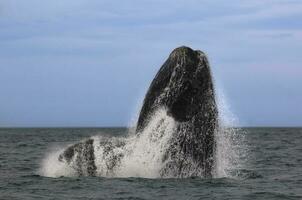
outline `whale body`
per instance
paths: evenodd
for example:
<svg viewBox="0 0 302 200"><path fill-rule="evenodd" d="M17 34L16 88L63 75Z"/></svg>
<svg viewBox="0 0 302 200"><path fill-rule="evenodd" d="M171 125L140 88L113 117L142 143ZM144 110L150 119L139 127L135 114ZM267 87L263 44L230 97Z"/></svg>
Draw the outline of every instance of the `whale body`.
<svg viewBox="0 0 302 200"><path fill-rule="evenodd" d="M169 57L162 66L153 80L147 92L141 109L136 127L135 135L142 134L144 130L152 120L157 110L164 109L169 117L173 118L175 123L168 146L163 153L161 160L162 164L159 173L159 177L187 177L192 176L211 177L213 173L215 143L214 136L218 126L218 112L215 100L215 95L209 62L205 54L201 51L182 46L173 50ZM92 176L96 175L97 165L96 167L95 143L94 139L90 138L77 144L68 147L65 151L60 154L58 160L65 163L75 169L78 175L87 175ZM102 156L111 157L105 163L107 170L113 170L118 167L124 155L113 153L116 146L121 147L126 144L121 139L120 142L113 142L109 139L105 139L101 142L102 148Z"/></svg>

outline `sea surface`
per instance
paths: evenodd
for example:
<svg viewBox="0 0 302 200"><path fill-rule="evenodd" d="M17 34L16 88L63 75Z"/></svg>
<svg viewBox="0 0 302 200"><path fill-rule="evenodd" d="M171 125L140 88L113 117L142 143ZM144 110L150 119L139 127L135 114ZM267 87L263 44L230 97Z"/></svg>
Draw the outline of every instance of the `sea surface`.
<svg viewBox="0 0 302 200"><path fill-rule="evenodd" d="M126 178L80 177L60 177L54 178L41 175L41 166L46 156L56 149L92 136L105 134L115 136L121 136L127 133L127 128L47 128L19 129L0 129L0 198L9 200L18 199L111 199L188 199L260 199L271 200L282 199L302 199L302 128L250 128L238 129L239 134L245 134L244 140L240 141L242 146L248 150L247 156L241 169L237 169L236 176L204 179L195 177L182 179L158 179L136 178L132 177Z"/></svg>

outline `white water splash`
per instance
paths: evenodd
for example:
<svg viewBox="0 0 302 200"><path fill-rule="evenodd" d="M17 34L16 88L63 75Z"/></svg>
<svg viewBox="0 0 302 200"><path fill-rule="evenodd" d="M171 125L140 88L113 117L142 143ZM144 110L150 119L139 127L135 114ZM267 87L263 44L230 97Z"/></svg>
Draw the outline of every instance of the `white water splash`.
<svg viewBox="0 0 302 200"><path fill-rule="evenodd" d="M244 144L245 136L245 132L239 128L235 128L239 123L237 118L231 111L230 107L224 94L221 88L217 92L216 100L219 112L219 126L215 133L216 148L215 152L215 156L214 177L218 178L223 177L229 177L236 178L237 176L236 170L237 171L244 167L244 159L246 156L247 150Z"/></svg>
<svg viewBox="0 0 302 200"><path fill-rule="evenodd" d="M110 177L135 177L156 178L160 178L160 170L164 167L163 156L169 146L177 122L172 117L168 116L165 109L159 109L152 117L147 127L140 133L136 134L129 130L127 137L92 136L97 176ZM244 134L233 127L239 122L231 112L222 91L220 89L216 100L219 112L219 127L215 133L216 146L215 153L214 177L236 177L236 170L242 168L244 161L242 158L246 152L243 144ZM51 152L42 163L41 175L53 177L68 176L76 176L76 171L71 167L74 163L68 164L59 161L58 157L66 148ZM75 163L77 161L71 161Z"/></svg>
<svg viewBox="0 0 302 200"><path fill-rule="evenodd" d="M138 177L155 178L159 177L159 172L163 165L162 158L168 147L172 136L173 130L175 126L175 122L173 118L168 116L166 110L160 109L162 110L157 111L148 125L142 132L135 135L130 136L127 140L125 147L126 153L124 157L121 162L121 166L116 175L119 177Z"/></svg>
<svg viewBox="0 0 302 200"><path fill-rule="evenodd" d="M66 149L58 148L53 148L53 150L52 148L43 160L42 159L41 167L38 172L41 176L50 177L56 177L67 176L69 177L76 176L76 171L71 168L70 166L58 161L58 159L59 155Z"/></svg>
<svg viewBox="0 0 302 200"><path fill-rule="evenodd" d="M174 119L168 116L165 109L160 109L152 116L149 124L141 133L135 134L130 134L126 137L114 137L96 136L92 137L94 140L94 149L96 170L98 176L109 177L135 177L158 178L163 165L162 159L169 145L170 140L174 131L175 123ZM58 160L59 155L67 148L63 148L63 149L50 153L42 163L42 167L40 171L41 175L50 177L71 176L76 175L75 170L71 167L73 163L68 165ZM112 148L109 152L107 148ZM117 164L113 162L118 162L119 164Z"/></svg>

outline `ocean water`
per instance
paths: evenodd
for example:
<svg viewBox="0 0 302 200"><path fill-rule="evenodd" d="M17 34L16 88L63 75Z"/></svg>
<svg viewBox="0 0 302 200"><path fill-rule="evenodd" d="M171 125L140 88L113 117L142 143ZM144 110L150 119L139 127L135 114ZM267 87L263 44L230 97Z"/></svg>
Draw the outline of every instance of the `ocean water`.
<svg viewBox="0 0 302 200"><path fill-rule="evenodd" d="M226 142L225 137L221 137L217 144L221 146L221 151L217 157L217 176L207 179L195 177L180 179L171 178L167 179L131 177L118 178L98 177L79 177L75 176L63 177L50 177L42 171L46 167L56 169L56 164L46 160L52 153L70 144L76 143L82 139L97 135L123 136L129 131L125 128L57 128L43 129L0 129L0 199L122 199L275 199L302 199L302 128L253 128L235 129L236 134L231 137L232 143Z"/></svg>

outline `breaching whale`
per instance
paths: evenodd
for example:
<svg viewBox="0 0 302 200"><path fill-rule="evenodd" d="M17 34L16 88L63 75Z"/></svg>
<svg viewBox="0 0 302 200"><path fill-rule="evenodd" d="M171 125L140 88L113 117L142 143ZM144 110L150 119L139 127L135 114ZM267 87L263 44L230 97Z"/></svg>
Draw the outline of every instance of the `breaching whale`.
<svg viewBox="0 0 302 200"><path fill-rule="evenodd" d="M136 134L141 134L148 125L152 119L153 114L159 109L165 109L168 116L172 117L175 121L172 136L169 141L169 145L165 150L161 159L162 164L159 173L159 177L187 177L192 176L211 177L213 172L215 144L214 136L218 126L218 112L215 100L215 95L210 66L206 56L202 51L192 49L188 47L183 46L173 50L154 78L147 92L141 109L136 127ZM88 175L92 176L96 175L97 166L95 161L96 157L95 152L95 140L91 138L77 144L70 146L60 154L58 160L70 166L75 169L78 175ZM113 154L114 145L123 146L125 142L111 142L110 139L104 139L99 145L103 146L103 156L110 156L110 161L105 164L108 170L113 170L117 168L120 162L123 157L123 153Z"/></svg>

